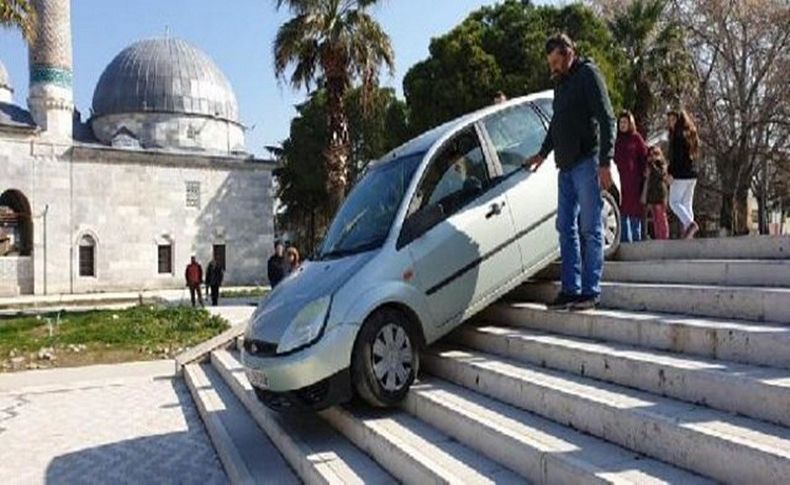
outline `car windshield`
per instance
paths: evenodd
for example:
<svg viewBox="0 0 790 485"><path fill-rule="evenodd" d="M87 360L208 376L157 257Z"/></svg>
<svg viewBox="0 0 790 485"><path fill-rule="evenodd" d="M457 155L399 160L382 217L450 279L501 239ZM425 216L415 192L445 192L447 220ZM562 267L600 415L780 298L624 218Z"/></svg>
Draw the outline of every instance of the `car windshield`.
<svg viewBox="0 0 790 485"><path fill-rule="evenodd" d="M401 204L402 199L416 169L423 157L421 153L406 156L371 168L352 190L330 226L318 259L328 259L346 256L380 247L386 239L396 213Z"/></svg>

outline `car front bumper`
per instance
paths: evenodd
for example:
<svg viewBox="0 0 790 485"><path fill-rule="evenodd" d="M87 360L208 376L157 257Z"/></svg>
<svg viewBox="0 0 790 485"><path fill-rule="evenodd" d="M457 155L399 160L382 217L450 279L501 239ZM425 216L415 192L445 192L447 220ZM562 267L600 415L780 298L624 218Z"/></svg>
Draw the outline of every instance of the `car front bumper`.
<svg viewBox="0 0 790 485"><path fill-rule="evenodd" d="M326 331L319 341L309 347L294 353L281 356L260 356L254 355L246 350L242 350L242 361L247 376L254 388L270 393L287 393L306 389L329 379L336 384L339 379L336 375L350 368L352 351L358 328L355 324L339 324Z"/></svg>

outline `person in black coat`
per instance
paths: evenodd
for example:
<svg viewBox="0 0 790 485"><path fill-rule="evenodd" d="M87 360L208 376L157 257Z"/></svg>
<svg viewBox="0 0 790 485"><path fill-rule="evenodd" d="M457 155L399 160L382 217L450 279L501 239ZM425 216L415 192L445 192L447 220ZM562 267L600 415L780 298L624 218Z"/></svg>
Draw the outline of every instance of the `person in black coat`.
<svg viewBox="0 0 790 485"><path fill-rule="evenodd" d="M214 259L212 259L207 268L205 282L207 290L210 290L210 294L212 306L218 306L219 289L222 284L224 275L224 268Z"/></svg>
<svg viewBox="0 0 790 485"><path fill-rule="evenodd" d="M284 255L285 249L284 245L280 240L275 243L275 253L269 258L267 266L268 277L271 287L274 288L289 272L289 268L288 263Z"/></svg>

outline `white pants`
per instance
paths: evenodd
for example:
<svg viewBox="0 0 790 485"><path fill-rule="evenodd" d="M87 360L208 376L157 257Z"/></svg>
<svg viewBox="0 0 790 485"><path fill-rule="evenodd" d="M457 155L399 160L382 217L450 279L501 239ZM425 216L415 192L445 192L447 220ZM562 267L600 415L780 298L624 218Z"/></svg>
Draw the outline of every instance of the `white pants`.
<svg viewBox="0 0 790 485"><path fill-rule="evenodd" d="M692 207L693 203L694 192L696 184L696 179L674 179L670 186L669 197L669 204L672 210L682 223L684 231L694 220L694 216Z"/></svg>

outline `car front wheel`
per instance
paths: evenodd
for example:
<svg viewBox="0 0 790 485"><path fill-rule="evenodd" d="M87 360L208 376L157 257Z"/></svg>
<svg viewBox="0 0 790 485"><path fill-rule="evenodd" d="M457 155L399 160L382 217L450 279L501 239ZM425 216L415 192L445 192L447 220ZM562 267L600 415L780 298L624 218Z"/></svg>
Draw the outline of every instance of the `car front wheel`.
<svg viewBox="0 0 790 485"><path fill-rule="evenodd" d="M359 396L375 407L388 407L399 403L406 395L416 376L419 362L419 355L415 339L407 318L397 310L386 308L377 311L368 318L362 327L355 343L352 365L352 381Z"/></svg>
<svg viewBox="0 0 790 485"><path fill-rule="evenodd" d="M608 259L613 257L619 247L621 235L621 217L617 201L612 194L606 191L602 191L603 204L602 213L604 244L604 256Z"/></svg>

